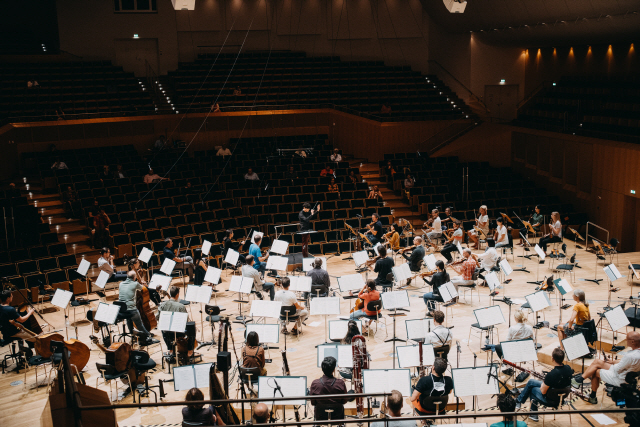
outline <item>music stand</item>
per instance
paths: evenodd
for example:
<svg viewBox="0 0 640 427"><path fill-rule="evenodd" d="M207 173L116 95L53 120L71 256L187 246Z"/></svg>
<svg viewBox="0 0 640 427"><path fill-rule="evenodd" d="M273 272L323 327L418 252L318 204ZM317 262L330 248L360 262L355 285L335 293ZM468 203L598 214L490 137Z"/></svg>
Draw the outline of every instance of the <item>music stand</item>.
<svg viewBox="0 0 640 427"><path fill-rule="evenodd" d="M544 251L540 248L538 244L536 244L534 248L535 251L538 258L536 270L536 281L529 281L526 283L534 284L540 286L544 280L543 278L543 281L539 281L539 265L545 263L545 259L546 257Z"/></svg>
<svg viewBox="0 0 640 427"><path fill-rule="evenodd" d="M559 315L559 324L554 326L557 331L557 326L562 324L562 311L567 309L572 306L568 304L564 304L565 298L564 300L564 295L573 290L571 286L568 281L563 278L559 278L553 281L560 294Z"/></svg>
<svg viewBox="0 0 640 427"><path fill-rule="evenodd" d="M344 224L347 229L354 235L354 237L350 237L349 240L350 245L349 256L343 259L344 260L351 260L354 258L352 257L353 251L353 247L352 243L355 238L356 242L356 250L358 245L357 243L359 238L359 236L357 232L345 221L344 220Z"/></svg>
<svg viewBox="0 0 640 427"><path fill-rule="evenodd" d="M394 354L395 350L396 342L406 342L406 340L398 338L396 334L396 318L399 316L406 316L406 313L397 313L398 308L405 308L410 306L408 293L405 289L404 291L396 291L384 292L381 297L384 310L393 310L393 313L388 315L393 318L393 337L389 339L385 340L385 342L393 342ZM395 370L395 357L393 360L393 367Z"/></svg>
<svg viewBox="0 0 640 427"><path fill-rule="evenodd" d="M613 263L603 268L609 281L608 296L608 303L605 309L611 308L611 294L618 291L620 288L613 288L613 282L621 278L622 276L614 264Z"/></svg>
<svg viewBox="0 0 640 427"><path fill-rule="evenodd" d="M578 249L583 249L577 243L577 241L578 239L584 241L586 240L574 229L570 227L566 227L574 234L575 237L574 242L576 251Z"/></svg>
<svg viewBox="0 0 640 427"><path fill-rule="evenodd" d="M541 290L525 296L530 308L535 314L536 319L536 323L534 327L535 331L535 336L536 348L540 348L543 346L537 342L537 335L540 328L539 316L538 312L543 310L551 305L550 299L545 291Z"/></svg>
<svg viewBox="0 0 640 427"><path fill-rule="evenodd" d="M594 270L594 279L582 279L580 280L596 283L594 284L598 284L604 279L598 279L597 277L598 265L598 261L599 259L606 260L604 257L605 254L599 241L598 241L592 237L592 240L595 250L594 252L596 256L596 267Z"/></svg>

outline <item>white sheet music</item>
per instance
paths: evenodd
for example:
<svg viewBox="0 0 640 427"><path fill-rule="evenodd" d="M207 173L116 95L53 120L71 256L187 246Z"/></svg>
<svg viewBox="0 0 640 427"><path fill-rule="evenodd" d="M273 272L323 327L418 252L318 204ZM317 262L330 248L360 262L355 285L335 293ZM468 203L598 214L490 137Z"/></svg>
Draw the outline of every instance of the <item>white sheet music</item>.
<svg viewBox="0 0 640 427"><path fill-rule="evenodd" d="M203 242L201 249L202 254L207 255L207 257L210 253L210 251L212 244L212 243L205 239Z"/></svg>
<svg viewBox="0 0 640 427"><path fill-rule="evenodd" d="M231 265L237 265L239 257L239 253L233 249L229 248L225 257L224 262Z"/></svg>
<svg viewBox="0 0 640 427"><path fill-rule="evenodd" d="M149 283L149 287L153 289L156 289L159 285L163 291L167 291L172 280L171 276L167 276L160 274L153 274Z"/></svg>
<svg viewBox="0 0 640 427"><path fill-rule="evenodd" d="M266 269L270 270L285 271L287 270L288 258L286 257L271 255L267 260L267 264Z"/></svg>
<svg viewBox="0 0 640 427"><path fill-rule="evenodd" d="M506 341L499 343L501 344L505 360L514 363L521 363L531 361L537 361L538 359L534 341L531 339L527 339L523 340Z"/></svg>
<svg viewBox="0 0 640 427"><path fill-rule="evenodd" d="M488 365L484 367L470 368L462 368L452 369L452 376L454 384L454 393L456 397L474 396L498 394L499 392L498 384L495 378L491 377L487 385L487 381L490 368ZM493 373L496 372L497 366L495 366Z"/></svg>
<svg viewBox="0 0 640 427"><path fill-rule="evenodd" d="M502 311L500 306L497 305L488 307L474 310L474 313L478 321L480 327L487 327L504 323L505 321Z"/></svg>
<svg viewBox="0 0 640 427"><path fill-rule="evenodd" d="M325 357L331 356L336 358L337 366L341 368L353 368L353 351L351 345L329 344L324 345L319 345L317 348L317 366L321 368L321 364Z"/></svg>
<svg viewBox="0 0 640 427"><path fill-rule="evenodd" d="M202 363L200 364L193 365L193 367L195 374L196 383L196 387L201 388L208 388L210 385L210 372L212 363Z"/></svg>
<svg viewBox="0 0 640 427"><path fill-rule="evenodd" d="M356 267L360 267L360 266L365 264L369 257L367 252L363 250L363 251L356 252L352 254L353 259Z"/></svg>
<svg viewBox="0 0 640 427"><path fill-rule="evenodd" d="M562 340L563 346L565 350L568 360L573 360L581 357L589 353L590 351L587 344L583 334L580 333L570 337Z"/></svg>
<svg viewBox="0 0 640 427"><path fill-rule="evenodd" d="M212 287L204 285L202 286L188 285L186 294L184 299L187 301L206 304L210 302L212 291L213 291Z"/></svg>
<svg viewBox="0 0 640 427"><path fill-rule="evenodd" d="M287 252L289 244L287 241L279 240L274 240L272 243L271 249L270 251L281 255L285 255Z"/></svg>
<svg viewBox="0 0 640 427"><path fill-rule="evenodd" d="M186 328L186 324L188 320L188 313L176 312L171 312L161 311L159 319L157 328L162 331L180 332L184 332Z"/></svg>
<svg viewBox="0 0 640 427"><path fill-rule="evenodd" d="M204 281L205 281L214 285L219 283L222 272L220 269L215 267L209 266L207 269L204 279Z"/></svg>
<svg viewBox="0 0 640 427"><path fill-rule="evenodd" d="M339 297L317 297L310 300L310 315L340 315L340 301Z"/></svg>
<svg viewBox="0 0 640 427"><path fill-rule="evenodd" d="M640 279L640 276L636 270L633 264L629 261L629 267L632 271L633 276L637 279Z"/></svg>
<svg viewBox="0 0 640 427"><path fill-rule="evenodd" d="M398 266L392 267L392 272L397 283L401 281L406 280L412 277L412 274L408 263L405 263Z"/></svg>
<svg viewBox="0 0 640 427"><path fill-rule="evenodd" d="M424 339L427 335L434 327L433 319L424 318L420 319L406 320L405 323L407 335L407 339L415 340L420 339Z"/></svg>
<svg viewBox="0 0 640 427"><path fill-rule="evenodd" d="M425 256L423 261L424 265L426 265L429 271L432 271L436 269L436 259L434 254L429 254Z"/></svg>
<svg viewBox="0 0 640 427"><path fill-rule="evenodd" d="M606 274L611 282L613 282L621 278L622 276L615 265L614 264L610 264L606 266L603 269Z"/></svg>
<svg viewBox="0 0 640 427"><path fill-rule="evenodd" d="M387 370L381 369L366 369L361 371L363 376L364 393L389 393L393 390L398 390L405 397L411 396L411 390L410 369L391 369Z"/></svg>
<svg viewBox="0 0 640 427"><path fill-rule="evenodd" d="M313 265L315 258L313 257L309 257L307 258L303 258L303 272L307 272L313 269ZM321 268L326 271L327 270L326 257L316 257L321 259L322 263Z"/></svg>
<svg viewBox="0 0 640 427"><path fill-rule="evenodd" d="M408 368L420 366L419 345L411 345L407 346L400 346L396 347L396 351L398 358L398 366L401 368ZM423 361L422 366L432 366L435 359L435 355L432 344L423 344Z"/></svg>
<svg viewBox="0 0 640 427"><path fill-rule="evenodd" d="M85 277L91 264L90 262L85 259L82 259L78 267L77 272L79 274Z"/></svg>
<svg viewBox="0 0 640 427"><path fill-rule="evenodd" d="M153 251L146 247L143 247L139 254L138 258L140 261L148 264L152 255L153 255Z"/></svg>
<svg viewBox="0 0 640 427"><path fill-rule="evenodd" d="M458 293L455 287L452 282L449 281L442 285L438 288L443 300L445 304L458 296Z"/></svg>
<svg viewBox="0 0 640 427"><path fill-rule="evenodd" d="M356 291L360 291L364 287L365 283L361 273L352 274L338 277L338 284L341 292Z"/></svg>
<svg viewBox="0 0 640 427"><path fill-rule="evenodd" d="M554 281L562 296L563 295L564 295L573 290L573 289L569 283L566 279L562 278L557 281L558 282Z"/></svg>
<svg viewBox="0 0 640 427"><path fill-rule="evenodd" d="M238 292L248 294L250 293L253 285L253 279L249 277L237 276L232 276L229 287L228 291L234 292Z"/></svg>
<svg viewBox="0 0 640 427"><path fill-rule="evenodd" d="M173 371L174 377L174 390L179 391L188 390L195 387L200 388L209 388L210 370L213 363L203 363L201 364L191 365L179 367L175 367Z"/></svg>
<svg viewBox="0 0 640 427"><path fill-rule="evenodd" d="M276 384L280 387L283 396L281 396L279 391L275 391L275 397L298 397L306 395L306 384L307 376L301 376L297 377L291 376L286 377L278 376L274 377L270 376L260 376L258 379L258 399L269 398L273 398ZM307 402L303 399L301 400L289 400L276 402L276 406L285 405L303 405ZM272 402L264 401L268 405L274 403Z"/></svg>
<svg viewBox="0 0 640 427"><path fill-rule="evenodd" d="M97 320L109 324L114 324L116 320L120 310L120 305L101 303L103 302L99 303L99 304L94 317L96 321Z"/></svg>
<svg viewBox="0 0 640 427"><path fill-rule="evenodd" d="M485 279L491 291L494 291L500 284L500 282L497 276L496 272L492 271L485 275Z"/></svg>
<svg viewBox="0 0 640 427"><path fill-rule="evenodd" d="M625 313L621 305L619 305L612 309L604 312L606 318L609 323L612 330L616 331L630 324L630 322Z"/></svg>
<svg viewBox="0 0 640 427"><path fill-rule="evenodd" d="M509 276L513 271L512 267L510 265L506 259L505 259L501 261L500 262L499 264L505 276Z"/></svg>
<svg viewBox="0 0 640 427"><path fill-rule="evenodd" d="M525 296L525 298L534 312L540 311L546 308L551 306L551 302L548 295L546 291L539 291L532 294Z"/></svg>
<svg viewBox="0 0 640 427"><path fill-rule="evenodd" d="M255 244L255 238L256 236L260 236L261 238L265 235L264 234L263 232L259 232L254 230L254 231L251 236L251 240L250 241Z"/></svg>
<svg viewBox="0 0 640 427"><path fill-rule="evenodd" d="M73 293L69 291L63 290L59 288L55 291L53 298L52 297L51 304L62 309L66 309L73 295Z"/></svg>
<svg viewBox="0 0 640 427"><path fill-rule="evenodd" d="M456 242L456 247L460 255L464 257L464 254L463 249L460 243L461 242Z"/></svg>
<svg viewBox="0 0 640 427"><path fill-rule="evenodd" d="M279 343L279 338L280 324L265 324L247 323L246 326L246 330L247 336L249 332L255 331L258 335L260 343Z"/></svg>
<svg viewBox="0 0 640 427"><path fill-rule="evenodd" d="M331 320L328 322L329 332L329 340L340 340L345 337L348 329L348 320ZM362 324L361 320L355 320L359 331L362 332Z"/></svg>
<svg viewBox="0 0 640 427"><path fill-rule="evenodd" d="M540 260L543 261L545 260L545 254L539 246L537 243L534 248L535 251L539 257Z"/></svg>
<svg viewBox="0 0 640 427"><path fill-rule="evenodd" d="M274 318L279 319L282 302L280 301L275 301L255 300L251 303L250 316L261 317Z"/></svg>
<svg viewBox="0 0 640 427"><path fill-rule="evenodd" d="M109 273L105 271L100 271L100 273L94 284L98 287L102 289L106 286L107 282L110 277Z"/></svg>
<svg viewBox="0 0 640 427"><path fill-rule="evenodd" d="M377 244L373 246L373 251L374 249L375 256L379 256L379 252L378 250L382 245L379 241Z"/></svg>
<svg viewBox="0 0 640 427"><path fill-rule="evenodd" d="M306 292L310 292L311 290L312 278L307 276L287 276L290 280L290 290L293 291Z"/></svg>
<svg viewBox="0 0 640 427"><path fill-rule="evenodd" d="M388 310L392 310L400 308L405 308L410 307L408 292L407 290L402 290L398 291L385 292L381 294L382 303L384 309Z"/></svg>
<svg viewBox="0 0 640 427"><path fill-rule="evenodd" d="M168 258L165 258L162 265L160 269L160 273L161 272L169 276L170 276L176 264L177 263L173 260Z"/></svg>

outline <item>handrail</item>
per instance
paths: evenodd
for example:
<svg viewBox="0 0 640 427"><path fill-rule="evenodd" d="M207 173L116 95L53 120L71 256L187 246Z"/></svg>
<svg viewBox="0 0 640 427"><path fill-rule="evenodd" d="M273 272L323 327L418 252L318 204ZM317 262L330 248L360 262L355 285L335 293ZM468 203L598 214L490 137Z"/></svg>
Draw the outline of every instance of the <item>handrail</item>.
<svg viewBox="0 0 640 427"><path fill-rule="evenodd" d="M433 147L429 149L428 153L431 155L441 148L457 138L460 135L470 130L470 128L474 127L478 124L479 120L470 120L472 121L456 122L452 123L448 126L435 134L423 142L426 144L431 140L436 139L438 136L446 131L448 131L458 124L467 124L466 127L447 137L441 142Z"/></svg>
<svg viewBox="0 0 640 427"><path fill-rule="evenodd" d="M610 240L609 238L610 234L608 230L596 224L589 221L587 221L586 225L585 242L585 246L588 247L588 238L590 237L593 239L591 240L596 240L600 241L600 239L595 238L595 236L590 236L589 234L589 225L591 224L592 226L597 228L606 232L607 236L605 244L609 244Z"/></svg>
<svg viewBox="0 0 640 427"><path fill-rule="evenodd" d="M426 62L435 64L439 67L464 89L473 97L474 97L477 102L481 104L481 105L487 113L489 113L489 109L479 96L477 95L459 80L448 70L437 61L435 60L429 60Z"/></svg>
<svg viewBox="0 0 640 427"><path fill-rule="evenodd" d="M64 53L75 57L81 59L83 59L83 57L73 53L69 52L65 50L59 49L59 52L63 52Z"/></svg>
<svg viewBox="0 0 640 427"><path fill-rule="evenodd" d="M515 110L519 110L523 107L533 98L544 88L549 85L549 81L544 81L538 85L534 90L530 92L530 94L525 96L525 98L518 103Z"/></svg>

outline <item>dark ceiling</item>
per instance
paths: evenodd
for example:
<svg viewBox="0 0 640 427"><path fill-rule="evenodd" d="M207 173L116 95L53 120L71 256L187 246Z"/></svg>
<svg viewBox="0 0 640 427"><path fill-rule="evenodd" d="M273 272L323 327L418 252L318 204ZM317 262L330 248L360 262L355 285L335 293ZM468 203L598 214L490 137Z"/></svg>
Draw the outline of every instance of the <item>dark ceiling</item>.
<svg viewBox="0 0 640 427"><path fill-rule="evenodd" d="M636 42L640 33L640 0L468 0L465 14L450 14L441 0L421 0L424 8L436 23L452 32L460 33L473 31L475 36L490 44L509 45L524 47L535 46L556 46L576 44L607 44L619 42Z"/></svg>

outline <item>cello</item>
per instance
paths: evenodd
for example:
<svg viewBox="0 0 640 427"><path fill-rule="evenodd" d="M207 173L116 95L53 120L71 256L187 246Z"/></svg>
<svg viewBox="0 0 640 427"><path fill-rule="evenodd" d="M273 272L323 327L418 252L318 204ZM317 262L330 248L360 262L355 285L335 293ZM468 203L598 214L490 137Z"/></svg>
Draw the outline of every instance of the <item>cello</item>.
<svg viewBox="0 0 640 427"><path fill-rule="evenodd" d="M142 322L147 331L151 331L153 329L157 327L157 321L153 312L150 306L150 300L149 291L147 287L143 286L142 289L137 292L136 299L136 307L139 311Z"/></svg>
<svg viewBox="0 0 640 427"><path fill-rule="evenodd" d="M56 341L63 342L70 355L69 362L76 367L78 372L74 372L74 375L83 370L90 358L90 349L86 344L76 339L65 340L61 334L54 332L38 335L35 339L35 349L37 354L44 358L50 358L53 353L51 350L51 341Z"/></svg>

